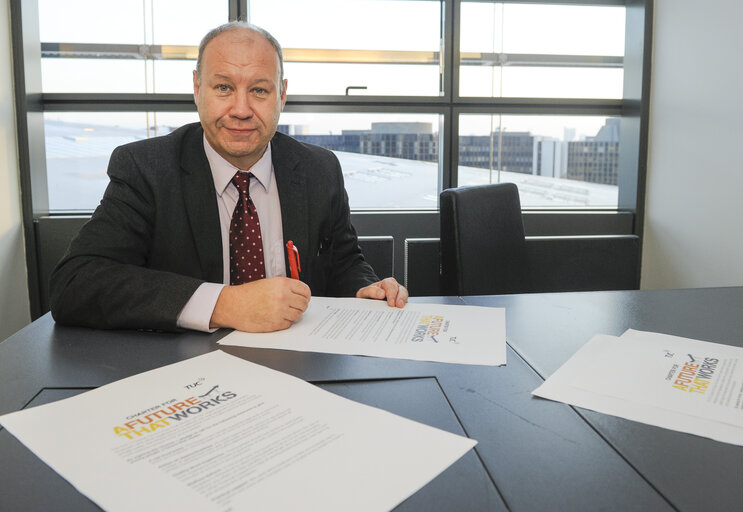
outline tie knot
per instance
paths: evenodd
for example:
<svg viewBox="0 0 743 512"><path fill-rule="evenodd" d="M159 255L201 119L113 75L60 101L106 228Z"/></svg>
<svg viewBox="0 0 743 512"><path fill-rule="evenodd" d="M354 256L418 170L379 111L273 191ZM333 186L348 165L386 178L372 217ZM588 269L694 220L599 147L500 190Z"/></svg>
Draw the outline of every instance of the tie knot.
<svg viewBox="0 0 743 512"><path fill-rule="evenodd" d="M231 181L239 191L240 191L241 195L248 194L249 188L250 180L253 176L252 173L239 171L233 177Z"/></svg>

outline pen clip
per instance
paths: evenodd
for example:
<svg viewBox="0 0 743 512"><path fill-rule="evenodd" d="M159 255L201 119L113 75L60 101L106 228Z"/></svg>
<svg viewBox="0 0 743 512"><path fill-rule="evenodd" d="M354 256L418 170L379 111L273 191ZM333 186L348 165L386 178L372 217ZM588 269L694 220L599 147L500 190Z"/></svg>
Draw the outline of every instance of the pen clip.
<svg viewBox="0 0 743 512"><path fill-rule="evenodd" d="M291 240L289 240L286 245L291 277L293 279L299 279L299 271L301 271L298 248L295 246Z"/></svg>

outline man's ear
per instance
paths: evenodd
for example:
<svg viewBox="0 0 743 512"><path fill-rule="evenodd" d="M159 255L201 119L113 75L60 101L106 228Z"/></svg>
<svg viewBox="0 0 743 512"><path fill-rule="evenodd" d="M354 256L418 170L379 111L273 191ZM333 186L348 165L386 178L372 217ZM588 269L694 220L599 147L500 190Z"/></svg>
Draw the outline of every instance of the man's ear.
<svg viewBox="0 0 743 512"><path fill-rule="evenodd" d="M193 83L194 97L194 101L198 106L198 98L199 88L198 77L198 73L195 69L193 72Z"/></svg>
<svg viewBox="0 0 743 512"><path fill-rule="evenodd" d="M287 79L283 79L282 86L281 91L282 89L281 98L281 106L282 112L285 105L287 93L287 87L288 81Z"/></svg>

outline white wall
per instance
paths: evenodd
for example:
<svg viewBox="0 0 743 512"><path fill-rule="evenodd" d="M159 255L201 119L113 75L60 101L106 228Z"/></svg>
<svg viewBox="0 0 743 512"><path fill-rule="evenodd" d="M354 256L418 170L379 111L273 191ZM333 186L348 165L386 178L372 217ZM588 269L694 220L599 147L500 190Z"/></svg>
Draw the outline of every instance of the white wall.
<svg viewBox="0 0 743 512"><path fill-rule="evenodd" d="M9 2L3 2L0 12L0 342L30 322L29 302L21 212L16 133L16 122L14 108Z"/></svg>
<svg viewBox="0 0 743 512"><path fill-rule="evenodd" d="M655 0L655 11L647 191L642 276L642 288L668 288L743 285L743 57L743 32L740 22L743 17L743 2L735 0Z"/></svg>

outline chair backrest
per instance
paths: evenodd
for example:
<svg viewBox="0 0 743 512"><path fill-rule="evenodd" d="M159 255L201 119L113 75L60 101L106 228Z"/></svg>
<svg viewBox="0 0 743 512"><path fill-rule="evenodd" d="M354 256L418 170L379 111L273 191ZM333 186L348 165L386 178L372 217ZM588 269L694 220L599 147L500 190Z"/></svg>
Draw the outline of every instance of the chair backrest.
<svg viewBox="0 0 743 512"><path fill-rule="evenodd" d="M495 184L456 188L444 190L440 195L441 284L443 293L449 295L468 295L522 293L532 291L518 188L512 183Z"/></svg>

